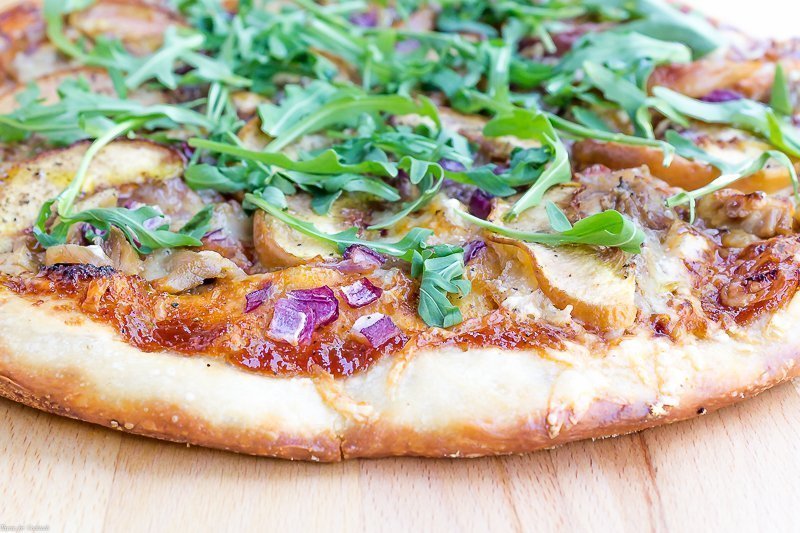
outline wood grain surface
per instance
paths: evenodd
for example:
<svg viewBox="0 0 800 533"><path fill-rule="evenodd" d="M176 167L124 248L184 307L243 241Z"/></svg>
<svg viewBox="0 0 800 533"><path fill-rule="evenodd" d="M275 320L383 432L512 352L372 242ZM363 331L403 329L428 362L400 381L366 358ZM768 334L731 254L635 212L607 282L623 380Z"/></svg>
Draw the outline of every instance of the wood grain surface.
<svg viewBox="0 0 800 533"><path fill-rule="evenodd" d="M795 510L800 500L800 385L789 383L747 402L688 422L613 439L581 443L525 456L451 461L392 459L326 465L280 462L149 440L43 413L0 399L0 531L287 531L549 531L800 531ZM796 33L797 7L785 0L763 0L757 4L719 0L698 0L692 2L724 19L774 35Z"/></svg>

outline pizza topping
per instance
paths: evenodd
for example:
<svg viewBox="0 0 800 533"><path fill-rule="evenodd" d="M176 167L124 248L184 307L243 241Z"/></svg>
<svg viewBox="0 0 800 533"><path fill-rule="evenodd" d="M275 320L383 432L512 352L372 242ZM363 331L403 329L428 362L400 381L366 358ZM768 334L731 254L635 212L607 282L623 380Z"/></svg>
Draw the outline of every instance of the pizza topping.
<svg viewBox="0 0 800 533"><path fill-rule="evenodd" d="M476 189L472 194L469 201L469 213L479 218L486 220L491 213L493 207L492 196L481 189Z"/></svg>
<svg viewBox="0 0 800 533"><path fill-rule="evenodd" d="M380 348L396 337L403 336L400 330L388 316L378 313L373 313L360 318L353 324L353 330L364 336L373 348Z"/></svg>
<svg viewBox="0 0 800 533"><path fill-rule="evenodd" d="M38 80L40 92L18 86L1 98L0 132L8 174L0 194L0 268L32 292L47 290L79 299L83 311L114 324L123 336L144 349L215 353L244 368L286 374L324 371L347 376L400 349L409 338L458 331L458 344L493 343L510 349L540 345L566 328L612 338L648 324L658 336L704 335L707 318L747 323L763 309L777 309L793 291L792 256L771 243L756 254L753 243L790 239L794 232L792 199L775 191L798 183L792 158L800 158L800 136L791 120L797 92L781 66L761 69L763 63L710 54L722 40L709 23L658 1L614 8L613 16L588 3L557 7L477 1L465 19L463 6L380 8L306 1L264 13L249 1L223 12L216 2L183 2L176 12L152 5L46 1L44 14L50 44L44 45L35 13L16 12L32 29L37 45L57 47L72 69ZM103 27L103 20L129 20L132 28ZM0 50L4 64L19 60L19 51ZM25 153L80 142L30 158ZM720 155L727 149L743 156L735 160Z"/></svg>
<svg viewBox="0 0 800 533"><path fill-rule="evenodd" d="M715 228L743 232L759 239L768 239L778 235L790 235L793 231L793 223L794 207L789 199L773 196L769 197L760 192L745 194L729 189L725 189L715 192L699 200L697 204L697 216L709 226Z"/></svg>
<svg viewBox="0 0 800 533"><path fill-rule="evenodd" d="M475 240L471 241L464 245L464 263L467 264L469 263L484 250L486 249L486 243L481 240Z"/></svg>
<svg viewBox="0 0 800 533"><path fill-rule="evenodd" d="M765 312L778 310L796 293L800 279L800 269L797 262L800 257L800 242L796 236L778 237L750 245L737 254L733 254L710 273L707 279L708 285L703 287L703 306L706 311L716 317L731 317L738 325L748 325Z"/></svg>
<svg viewBox="0 0 800 533"><path fill-rule="evenodd" d="M343 253L343 260L336 264L336 268L343 271L362 272L370 272L382 266L386 261L386 257L366 246L355 244L347 247Z"/></svg>
<svg viewBox="0 0 800 533"><path fill-rule="evenodd" d="M263 305L266 299L270 297L272 290L272 286L270 282L266 286L249 293L245 295L246 302L244 310L245 313L250 313Z"/></svg>
<svg viewBox="0 0 800 533"><path fill-rule="evenodd" d="M312 310L314 318L313 327L315 328L327 325L335 321L339 316L339 305L334 292L329 286L322 286L314 289L298 290L293 290L288 293L289 298L302 303Z"/></svg>
<svg viewBox="0 0 800 533"><path fill-rule="evenodd" d="M382 288L376 287L368 278L363 278L350 285L341 288L342 293L349 306L355 308L360 308L370 304L379 299L383 292Z"/></svg>
<svg viewBox="0 0 800 533"><path fill-rule="evenodd" d="M296 346L301 344L306 345L310 343L316 324L316 315L313 307L307 303L289 298L283 298L275 302L273 315L269 327L268 334L270 338Z"/></svg>
<svg viewBox="0 0 800 533"><path fill-rule="evenodd" d="M153 280L153 285L158 289L169 293L176 294L198 287L207 280L219 278L240 279L245 275L243 271L231 261L222 257L218 253L209 251L194 252L185 250L170 254L166 262L165 268L169 272L166 276Z"/></svg>
<svg viewBox="0 0 800 533"><path fill-rule="evenodd" d="M716 89L703 96L700 100L711 103L721 103L739 100L744 98L743 95L735 91L728 89Z"/></svg>
<svg viewBox="0 0 800 533"><path fill-rule="evenodd" d="M112 262L100 246L95 245L85 246L70 244L65 244L48 248L45 255L45 265L50 266L57 264L88 264L98 266L112 266Z"/></svg>

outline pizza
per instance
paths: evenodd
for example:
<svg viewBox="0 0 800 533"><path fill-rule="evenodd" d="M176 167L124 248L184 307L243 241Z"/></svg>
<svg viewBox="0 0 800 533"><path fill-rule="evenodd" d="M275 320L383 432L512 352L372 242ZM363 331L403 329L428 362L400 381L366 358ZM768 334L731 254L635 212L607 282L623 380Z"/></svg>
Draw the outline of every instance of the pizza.
<svg viewBox="0 0 800 533"><path fill-rule="evenodd" d="M465 457L528 452L580 439L612 436L702 415L800 375L800 251L797 164L800 154L800 45L753 39L681 6L656 0L537 2L512 0L349 2L179 0L49 0L7 6L0 16L0 394L23 404L130 433L258 455L320 461L403 455Z"/></svg>

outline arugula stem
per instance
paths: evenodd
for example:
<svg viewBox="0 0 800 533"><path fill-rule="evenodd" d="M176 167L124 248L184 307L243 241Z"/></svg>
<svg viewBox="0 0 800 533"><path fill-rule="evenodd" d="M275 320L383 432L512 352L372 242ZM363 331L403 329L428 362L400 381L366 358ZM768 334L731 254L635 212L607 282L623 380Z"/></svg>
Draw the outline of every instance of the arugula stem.
<svg viewBox="0 0 800 533"><path fill-rule="evenodd" d="M611 142L634 146L643 146L661 149L664 155L663 166L669 166L674 158L675 150L669 143L653 139L632 136L620 133L607 132L602 130L592 129L574 122L570 121L552 113L546 113L554 128L567 135L581 139L593 139L606 142Z"/></svg>
<svg viewBox="0 0 800 533"><path fill-rule="evenodd" d="M114 125L92 142L82 158L75 175L66 189L59 195L57 204L59 216L68 217L71 213L74 202L83 189L87 178L90 164L99 151L118 137L126 133L135 129L145 123L146 119L131 119Z"/></svg>

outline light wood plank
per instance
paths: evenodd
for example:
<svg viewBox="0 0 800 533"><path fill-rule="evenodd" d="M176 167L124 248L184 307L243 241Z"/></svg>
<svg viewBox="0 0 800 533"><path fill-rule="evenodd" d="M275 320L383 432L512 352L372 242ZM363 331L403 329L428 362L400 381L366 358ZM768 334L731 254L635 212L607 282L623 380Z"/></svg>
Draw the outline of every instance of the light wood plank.
<svg viewBox="0 0 800 533"><path fill-rule="evenodd" d="M114 475L113 466L120 451L122 435L112 431L43 413L3 399L0 403L0 485L0 525L46 525L65 531L100 531L108 504Z"/></svg>

